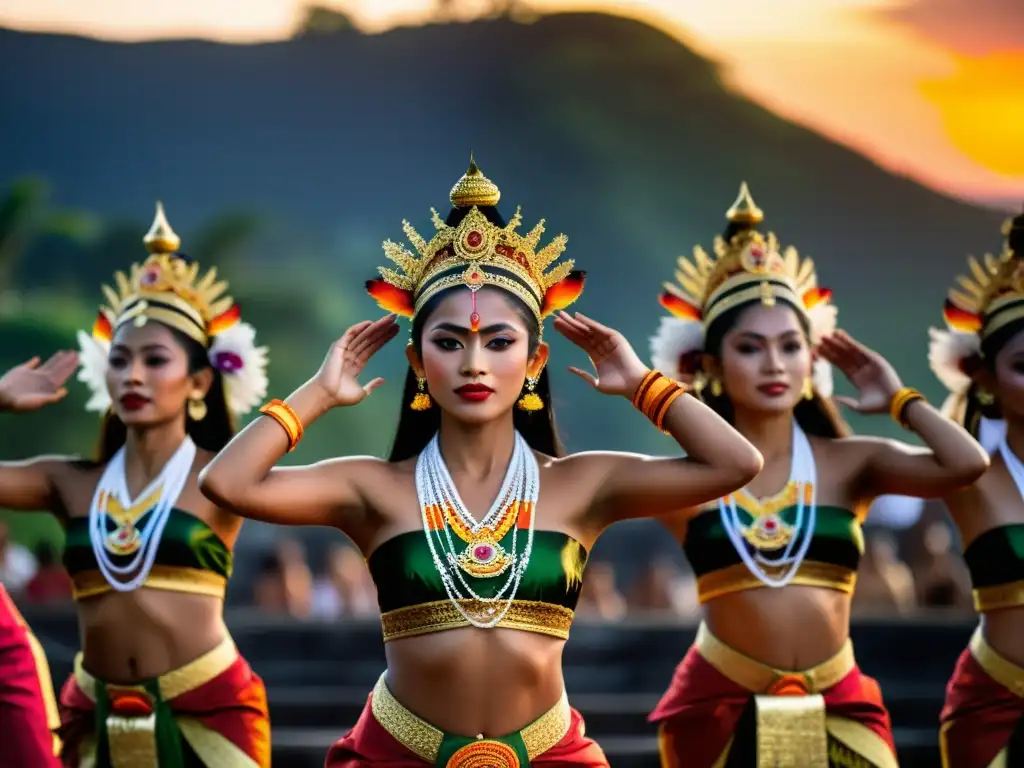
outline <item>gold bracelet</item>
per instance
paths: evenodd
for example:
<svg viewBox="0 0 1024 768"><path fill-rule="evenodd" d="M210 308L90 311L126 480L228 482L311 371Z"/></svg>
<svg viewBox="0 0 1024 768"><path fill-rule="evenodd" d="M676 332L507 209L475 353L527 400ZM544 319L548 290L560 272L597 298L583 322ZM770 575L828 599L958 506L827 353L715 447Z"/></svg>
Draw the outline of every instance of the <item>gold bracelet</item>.
<svg viewBox="0 0 1024 768"><path fill-rule="evenodd" d="M914 388L908 387L902 387L893 397L890 406L890 414L895 421L905 428L910 428L904 417L905 412L910 403L919 400L925 400L924 395Z"/></svg>
<svg viewBox="0 0 1024 768"><path fill-rule="evenodd" d="M292 452L303 437L304 429L301 421L294 409L288 404L278 399L273 399L260 408L260 412L272 418L280 424L287 434L289 442L288 452Z"/></svg>
<svg viewBox="0 0 1024 768"><path fill-rule="evenodd" d="M663 426L664 421L672 404L681 396L686 394L686 390L677 384L666 398L664 398L663 403L658 410L654 422L656 427L663 432L666 432Z"/></svg>
<svg viewBox="0 0 1024 768"><path fill-rule="evenodd" d="M663 374L656 370L650 370L644 377L638 386L632 400L634 407L642 410L641 403L648 387L656 379L663 377Z"/></svg>
<svg viewBox="0 0 1024 768"><path fill-rule="evenodd" d="M644 378L638 387L633 399L634 406L643 413L660 430L664 432L663 423L671 404L680 396L686 393L685 388L657 371L650 371Z"/></svg>

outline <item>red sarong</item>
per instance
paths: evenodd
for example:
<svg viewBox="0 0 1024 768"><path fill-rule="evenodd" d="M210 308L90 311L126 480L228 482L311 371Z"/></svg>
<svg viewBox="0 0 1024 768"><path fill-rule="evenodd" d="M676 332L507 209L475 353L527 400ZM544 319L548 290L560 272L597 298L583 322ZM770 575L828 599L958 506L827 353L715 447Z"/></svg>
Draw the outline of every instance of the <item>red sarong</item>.
<svg viewBox="0 0 1024 768"><path fill-rule="evenodd" d="M968 648L960 657L947 687L945 704L941 714L941 749L944 768L987 768L1007 744L1014 729L1024 716L1024 698L991 677ZM1019 683L1024 693L1024 670L1017 670L1022 673Z"/></svg>
<svg viewBox="0 0 1024 768"><path fill-rule="evenodd" d="M2 584L0 584L0 768L20 768L24 766L51 768L59 765L56 755L60 745L53 732L58 725L56 703L49 668L42 650Z"/></svg>
<svg viewBox="0 0 1024 768"><path fill-rule="evenodd" d="M205 762L213 768L230 768L235 765L251 765L250 760L263 768L269 768L271 761L270 730L266 692L263 682L252 670L248 663L235 651L234 660L222 671L179 694L166 700L175 716L184 715L201 723L203 730L182 731L182 736L201 760L207 752L216 752L217 763ZM69 677L61 692L61 724L60 733L64 740L62 761L66 768L77 768L83 755L79 754L84 738L96 734L95 701L84 688L103 684L77 667L76 673Z"/></svg>
<svg viewBox="0 0 1024 768"><path fill-rule="evenodd" d="M648 719L660 724L659 739L663 768L710 768L720 759L734 733L741 715L753 693L727 677L703 657L695 646L691 648L675 671L670 687ZM855 666L841 681L822 693L827 712L865 725L895 752L889 715L882 701L880 688L875 680L865 675Z"/></svg>
<svg viewBox="0 0 1024 768"><path fill-rule="evenodd" d="M371 709L371 694L355 726L343 737L330 748L326 759L325 768L368 768L378 766L390 768L421 768L429 764L395 739L375 718ZM598 744L586 736L583 719L578 710L572 709L571 725L565 737L553 747L531 760L531 765L543 768L557 768L561 766L582 766L586 768L609 768L609 762Z"/></svg>

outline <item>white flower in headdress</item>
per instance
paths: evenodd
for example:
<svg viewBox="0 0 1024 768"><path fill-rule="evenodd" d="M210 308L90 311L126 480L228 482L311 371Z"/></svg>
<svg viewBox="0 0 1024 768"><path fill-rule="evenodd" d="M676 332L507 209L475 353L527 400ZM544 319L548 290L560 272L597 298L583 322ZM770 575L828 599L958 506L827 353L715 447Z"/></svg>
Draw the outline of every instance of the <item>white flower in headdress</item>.
<svg viewBox="0 0 1024 768"><path fill-rule="evenodd" d="M229 410L237 414L247 413L266 396L268 384L266 372L268 361L268 347L256 347L255 342L255 329L247 323L239 322L216 336L209 352L209 358L212 366L222 373Z"/></svg>
<svg viewBox="0 0 1024 768"><path fill-rule="evenodd" d="M652 366L673 378L699 386L702 378L692 370L703 350L705 325L729 306L729 299L736 291L753 292L767 306L773 306L779 298L801 309L808 321L810 341L813 346L836 329L837 309L831 302L831 291L818 285L813 260L801 257L793 246L782 250L774 234L763 235L752 228L763 219L763 212L757 207L744 182L737 200L725 216L736 227L745 227L727 243L721 238L715 239L714 256L696 245L692 258L679 257L675 283L666 283L658 302L673 316L662 320L658 332L651 340ZM832 365L823 359L814 362L812 377L815 391L825 398L833 394Z"/></svg>
<svg viewBox="0 0 1024 768"><path fill-rule="evenodd" d="M78 331L77 335L80 351L79 359L80 363L80 369L77 379L87 385L91 394L90 398L85 409L103 414L111 407L111 400L106 381L106 377L108 366L109 343L99 338L89 335L82 331Z"/></svg>
<svg viewBox="0 0 1024 768"><path fill-rule="evenodd" d="M928 359L931 369L950 393L959 396L965 395L972 384L972 379L964 369L965 362L980 355L980 337L978 333L956 330L943 330L932 327L928 330L930 338Z"/></svg>
<svg viewBox="0 0 1024 768"><path fill-rule="evenodd" d="M81 369L77 378L90 388L92 395L86 406L88 410L106 412L111 404L106 382L109 350L117 327L127 322L143 325L150 319L164 323L207 347L210 364L222 373L227 407L235 414L246 414L267 393L267 348L255 346L255 329L242 321L238 305L226 294L227 282L217 280L215 267L200 276L199 264L177 252L180 240L167 222L162 205L158 203L155 222L143 240L151 255L142 263L133 264L127 275L121 271L115 274L115 288L102 286L107 304L100 309L90 335L78 332Z"/></svg>
<svg viewBox="0 0 1024 768"><path fill-rule="evenodd" d="M676 317L662 317L658 331L650 340L652 364L655 369L675 380L689 384L696 374L703 343L703 329L700 323Z"/></svg>

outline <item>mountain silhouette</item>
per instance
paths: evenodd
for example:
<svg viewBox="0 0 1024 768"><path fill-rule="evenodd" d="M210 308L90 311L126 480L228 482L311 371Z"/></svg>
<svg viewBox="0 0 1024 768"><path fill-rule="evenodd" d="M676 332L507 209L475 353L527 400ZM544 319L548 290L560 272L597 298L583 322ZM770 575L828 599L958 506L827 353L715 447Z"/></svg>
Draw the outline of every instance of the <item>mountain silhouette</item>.
<svg viewBox="0 0 1024 768"><path fill-rule="evenodd" d="M224 209L252 209L273 224L249 256L254 270L307 269L320 280L335 283L346 301L366 301L353 312L373 317L374 305L359 296L359 285L383 262L379 241L400 236L403 217L429 234L429 207L446 208L448 190L465 168L471 149L486 174L500 185L506 215L521 203L525 227L546 217L549 235L569 234L568 253L588 273L588 287L578 308L622 330L643 355L662 312L655 301L662 281L673 276L675 257L718 235L742 179L767 214L765 227L816 260L821 283L834 289L842 326L897 361L907 380L938 398L941 392L926 366L926 327L939 321L944 293L967 253L999 248L1000 214L952 199L888 172L845 147L782 119L724 88L715 65L655 28L604 14L549 15L527 25L504 19L404 28L373 36L347 30L252 46L193 41L114 43L69 36L0 31L3 60L18 63L0 85L7 118L0 123L0 180L31 172L48 178L61 205L85 208L105 218L138 220L141 236L156 198L163 199L179 232ZM657 434L636 438L641 426L624 406L610 409L627 434L615 439L634 448L663 444ZM609 418L607 401L595 396L572 400L572 421L583 425ZM41 256L24 268L23 283L45 284L54 266ZM108 271L66 259L63 267L82 280L106 280ZM556 342L555 368L580 357ZM873 423L872 432L896 428Z"/></svg>

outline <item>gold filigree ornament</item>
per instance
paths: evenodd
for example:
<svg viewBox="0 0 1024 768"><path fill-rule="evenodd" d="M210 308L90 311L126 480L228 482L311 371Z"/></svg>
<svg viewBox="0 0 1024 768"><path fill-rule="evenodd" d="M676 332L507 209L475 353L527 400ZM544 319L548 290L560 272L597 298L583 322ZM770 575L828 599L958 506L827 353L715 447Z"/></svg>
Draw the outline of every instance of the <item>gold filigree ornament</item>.
<svg viewBox="0 0 1024 768"><path fill-rule="evenodd" d="M505 743L491 740L478 740L458 749L446 763L446 768L520 768L521 763L515 749Z"/></svg>
<svg viewBox="0 0 1024 768"><path fill-rule="evenodd" d="M239 306L226 294L227 282L217 280L216 268L212 268L201 276L199 263L177 252L181 240L168 223L162 204L158 201L153 225L142 240L150 255L144 261L132 265L127 273L115 272L114 287L101 286L107 303L100 308L91 333L78 332L81 366L78 378L92 390L86 409L104 414L112 407L106 381L110 348L116 332L127 323L140 328L150 321L156 321L184 334L206 348L211 366L222 374L228 408L237 415L245 414L264 399L267 389L267 348L255 346L255 328L241 321Z"/></svg>
<svg viewBox="0 0 1024 768"><path fill-rule="evenodd" d="M456 226L450 226L431 208L432 220L436 233L428 242L407 221L403 221L403 229L415 253L400 244L387 240L383 245L385 256L399 268L379 267L381 278L366 282L367 291L385 310L410 318L437 293L453 286L464 286L475 292L485 286L497 287L512 293L524 302L540 321L573 303L582 294L585 272L573 270L573 260L557 263L567 244L566 235L559 235L544 247L537 249L545 229L543 220L525 235L517 232L522 220L519 208L505 227L494 224L481 209L495 207L501 197L499 188L482 173L471 156L469 168L450 191L450 200L455 209L468 210Z"/></svg>
<svg viewBox="0 0 1024 768"><path fill-rule="evenodd" d="M813 493L812 487L791 481L779 493L769 499L759 500L744 490L737 491L734 495L738 506L752 520L749 524L741 528L740 532L746 541L760 551L770 551L782 548L789 544L795 534L795 528L783 519L781 513L787 508L797 506L802 488L805 504L809 504Z"/></svg>
<svg viewBox="0 0 1024 768"><path fill-rule="evenodd" d="M725 214L733 236L727 241L721 236L715 237L712 256L701 245L694 246L692 258L679 257L675 283L666 283L658 301L671 315L662 319L658 332L651 340L652 367L679 381L691 382L698 389L709 383L699 371L700 356L703 351L705 332L715 319L731 309L757 303L771 308L781 301L805 315L810 327L812 344L836 329L837 308L831 303L832 291L818 285L814 262L809 258L802 258L794 247L781 248L774 233L763 234L754 228L764 220L764 214L754 201L745 181L737 199ZM831 366L820 358L814 365L814 391L821 396L830 397L833 389Z"/></svg>
<svg viewBox="0 0 1024 768"><path fill-rule="evenodd" d="M491 523L482 525L475 530L460 517L452 506L448 506L445 511L445 518L449 527L467 546L456 558L457 565L469 575L480 578L491 578L501 575L516 561L499 543L517 522L521 510L523 515L532 515L528 502L522 503L515 501L506 506L503 512Z"/></svg>

